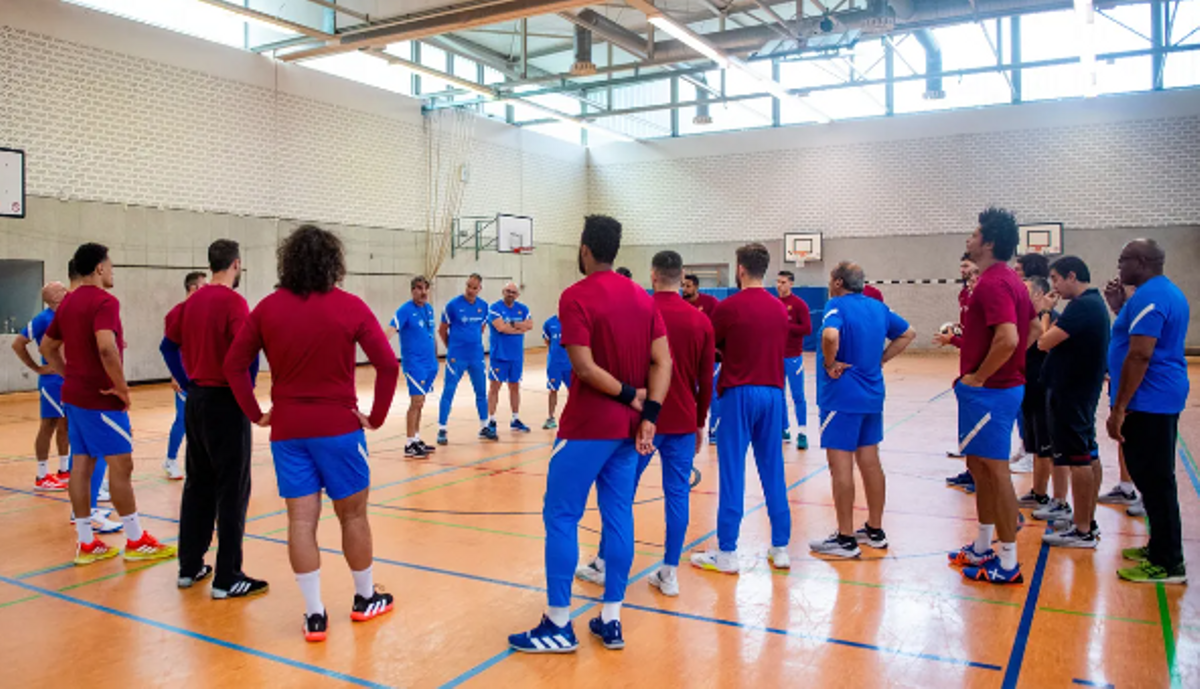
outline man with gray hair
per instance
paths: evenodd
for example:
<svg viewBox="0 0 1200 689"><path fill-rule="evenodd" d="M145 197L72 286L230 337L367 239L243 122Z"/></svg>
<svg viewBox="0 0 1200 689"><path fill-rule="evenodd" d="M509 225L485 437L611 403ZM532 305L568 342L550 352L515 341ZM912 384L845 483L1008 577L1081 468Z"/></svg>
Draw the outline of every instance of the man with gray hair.
<svg viewBox="0 0 1200 689"><path fill-rule="evenodd" d="M516 432L527 433L531 430L519 420L520 396L520 382L523 374L524 334L532 329L533 324L528 307L516 301L520 294L519 287L513 282L508 282L503 289L503 300L491 305L488 315L491 334L490 366L487 373L490 380L488 396L489 427L495 434L497 422L495 418L501 385L508 384L512 418L509 429Z"/></svg>
<svg viewBox="0 0 1200 689"><path fill-rule="evenodd" d="M838 557L856 557L861 554L859 542L881 550L889 545L882 527L882 516L885 499L885 477L880 463L878 446L883 437L883 407L885 388L882 366L909 346L915 337L914 329L882 302L862 295L865 283L862 267L844 260L831 273L829 287L830 300L826 306L817 361L818 365L817 384L821 443L828 457L838 528L829 538L809 542L813 552ZM853 526L854 486L853 468L858 464L867 498L868 518L863 527L855 531Z"/></svg>

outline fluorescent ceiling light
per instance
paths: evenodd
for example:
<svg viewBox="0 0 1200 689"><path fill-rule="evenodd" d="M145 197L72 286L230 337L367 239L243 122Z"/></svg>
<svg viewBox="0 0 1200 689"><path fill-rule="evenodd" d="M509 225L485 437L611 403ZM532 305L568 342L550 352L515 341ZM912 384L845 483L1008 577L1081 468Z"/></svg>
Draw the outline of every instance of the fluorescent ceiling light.
<svg viewBox="0 0 1200 689"><path fill-rule="evenodd" d="M1095 97L1098 92L1098 81L1095 40L1094 7L1093 0L1073 0L1077 23L1077 41L1079 45L1080 65L1083 96L1087 98Z"/></svg>
<svg viewBox="0 0 1200 689"><path fill-rule="evenodd" d="M729 66L729 58L711 45L704 39L686 27L663 15L659 15L649 18L650 23L657 27L662 29L674 37L719 65L723 70Z"/></svg>

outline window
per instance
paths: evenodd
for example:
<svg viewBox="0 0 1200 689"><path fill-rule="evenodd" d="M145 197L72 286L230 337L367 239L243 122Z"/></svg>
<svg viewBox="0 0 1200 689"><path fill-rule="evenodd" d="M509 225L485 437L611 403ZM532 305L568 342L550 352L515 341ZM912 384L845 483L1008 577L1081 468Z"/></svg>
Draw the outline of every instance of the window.
<svg viewBox="0 0 1200 689"><path fill-rule="evenodd" d="M238 48L246 48L247 19L224 9L191 0L68 0L72 3ZM275 32L269 40L278 40L299 35L268 24L261 30ZM260 39L266 36L259 34ZM257 24L256 29L263 25Z"/></svg>
<svg viewBox="0 0 1200 689"><path fill-rule="evenodd" d="M350 52L304 61L300 65L340 77L410 96L412 83L411 72L401 67L392 65L382 59L357 52Z"/></svg>

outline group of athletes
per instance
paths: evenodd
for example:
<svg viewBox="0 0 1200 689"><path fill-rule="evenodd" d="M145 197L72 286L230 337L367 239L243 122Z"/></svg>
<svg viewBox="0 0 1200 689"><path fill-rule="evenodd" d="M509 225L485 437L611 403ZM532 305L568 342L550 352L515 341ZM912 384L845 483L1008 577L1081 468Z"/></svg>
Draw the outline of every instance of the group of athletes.
<svg viewBox="0 0 1200 689"><path fill-rule="evenodd" d="M383 329L364 301L338 287L346 273L343 245L333 233L302 225L278 249L278 288L251 309L237 290L242 264L238 243L219 239L208 248L210 273L185 277L186 298L167 315L160 349L172 376L178 412L164 469L169 479L184 478L178 547L157 540L142 528L133 488L129 387L123 372L124 341L109 251L93 242L80 246L71 262L71 287L48 284L42 294L48 306L13 345L26 365L38 372L44 419L37 437L38 491L69 491L78 541L75 562L83 566L122 554L97 536L124 530L126 560L179 559L179 588L212 578L212 598L241 598L267 592L269 584L242 571L242 549L250 491L251 425L269 428L278 490L287 505L289 558L305 604L303 632L308 641L324 641L330 620L321 595L318 530L323 494L332 502L355 587L350 619L364 622L393 610L394 598L374 585L372 536L366 513L370 479L366 432L384 424L402 371L408 385L405 456L420 459L437 450L419 437L424 399L435 390L438 337L447 348L436 445L446 445L452 398L464 373L474 388L480 440L498 440L496 414L501 389L508 385L512 433L531 432L519 417L525 336L534 323L515 283L503 286L503 299L490 305L479 296L483 278L472 274L436 324L426 277L413 278L410 298ZM588 628L608 649L624 647L620 615L633 557L633 500L639 480L655 453L660 457L666 517L664 560L647 581L666 597L679 595L678 569L687 532L692 464L707 434L718 450L719 497L716 546L689 556L701 570L737 575L747 456L752 447L771 528L770 566L788 569L792 523L781 448L791 439L786 390L791 391L801 449L807 448L803 342L813 330L807 305L793 292L794 274L780 271L774 296L763 287L771 257L763 244L750 243L736 250L737 293L720 302L702 292L677 251L659 251L650 264L652 294L614 268L623 230L616 219L599 215L586 218L577 259L583 278L562 292L556 314L543 323L550 397L544 430L556 430L543 507L548 605L537 627L508 637L510 648L529 653L567 653L578 648L569 606L575 579L604 586L603 604ZM969 580L1021 583L1015 540L1020 503L1040 509L1051 522L1062 519L1067 479L1050 465L1068 467L1074 519L1044 537L1055 546L1094 547L1099 465L1095 458L1095 409L1106 370L1113 374L1108 432L1121 443L1133 486L1117 486L1124 496L1140 490L1152 533L1148 546L1123 553L1140 564L1119 574L1130 581L1184 582L1173 452L1179 414L1188 390L1183 348L1188 302L1162 273L1164 255L1152 240L1133 241L1121 252L1119 283L1106 289L1107 304L1119 311L1110 339L1107 311L1082 260L1065 256L1047 268L1052 288L1024 262L1025 285L1009 263L1018 243L1013 215L988 208L966 245L972 274L961 301L961 333L938 336L961 347L958 435L978 507L978 538L949 556ZM916 333L866 282L862 267L846 260L831 270L816 359L820 442L830 465L837 529L808 544L813 553L842 558L889 546L882 522L887 489L878 449L883 437L884 364L908 348ZM1023 408L1026 441L1036 457L1034 489L1019 502L1010 477L1010 435ZM603 526L599 553L581 565L577 529L594 485ZM375 370L372 409L358 411L355 350L360 347ZM265 353L271 373L271 407L264 412L254 394L259 354ZM856 465L862 476L869 516L858 529L853 521ZM60 471L50 472L48 450L57 431ZM217 525L216 569L204 562ZM560 387L571 388L561 419L556 417ZM179 435L188 438L185 467L178 466ZM39 342L42 365L27 352L29 341ZM97 504L110 497L120 521ZM110 496L99 493L106 464ZM399 336L400 364L388 341ZM490 331L490 357L484 358L484 334ZM1057 299L1071 300L1059 316Z"/></svg>

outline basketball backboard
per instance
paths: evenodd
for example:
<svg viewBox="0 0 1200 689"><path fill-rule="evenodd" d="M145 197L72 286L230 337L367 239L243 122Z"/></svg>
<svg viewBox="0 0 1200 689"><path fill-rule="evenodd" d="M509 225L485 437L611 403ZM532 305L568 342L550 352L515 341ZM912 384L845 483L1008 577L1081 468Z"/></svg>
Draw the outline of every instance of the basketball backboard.
<svg viewBox="0 0 1200 689"><path fill-rule="evenodd" d="M533 221L532 217L503 214L498 214L496 219L497 231L497 250L501 253L517 253L522 254L533 253Z"/></svg>
<svg viewBox="0 0 1200 689"><path fill-rule="evenodd" d="M821 260L822 238L821 233L808 233L797 232L784 234L784 243L785 261L790 263L801 264L808 262Z"/></svg>
<svg viewBox="0 0 1200 689"><path fill-rule="evenodd" d="M1019 225L1019 240L1017 255L1023 255L1027 253L1039 253L1045 255L1057 255L1063 253L1062 231L1064 226L1060 223L1040 223L1042 224Z"/></svg>
<svg viewBox="0 0 1200 689"><path fill-rule="evenodd" d="M26 210L25 179L25 156L24 151L4 148L0 148L0 217L24 218Z"/></svg>

